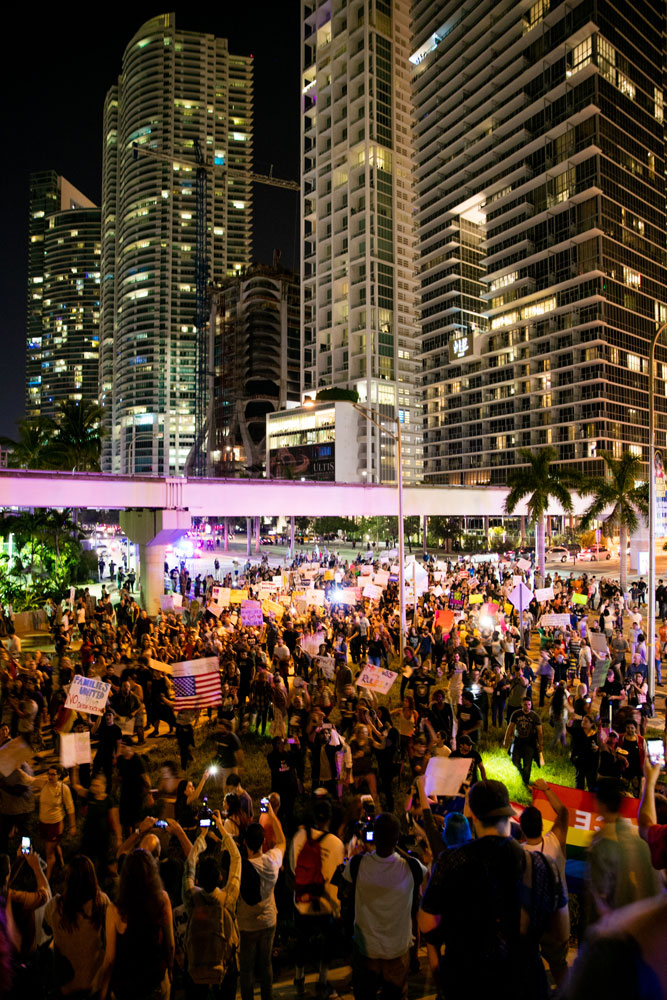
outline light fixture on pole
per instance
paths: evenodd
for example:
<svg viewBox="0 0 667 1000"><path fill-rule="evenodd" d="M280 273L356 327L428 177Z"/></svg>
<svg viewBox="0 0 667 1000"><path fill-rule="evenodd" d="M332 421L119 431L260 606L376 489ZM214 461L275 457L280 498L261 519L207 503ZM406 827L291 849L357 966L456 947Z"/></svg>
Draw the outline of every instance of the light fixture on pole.
<svg viewBox="0 0 667 1000"><path fill-rule="evenodd" d="M649 694L653 702L655 695L655 629L656 625L655 606L655 441L655 389L654 385L655 353L656 342L667 328L667 322L663 322L657 328L651 340L649 356L649 519L648 609L647 642L648 676ZM620 558L627 558L626 553L621 553Z"/></svg>
<svg viewBox="0 0 667 1000"><path fill-rule="evenodd" d="M385 417L374 410L359 403L352 403L353 408L371 422L394 441L397 447L398 522L399 605L400 631L399 649L401 668L404 660L406 624L405 591L405 555L403 513L402 446L400 412L394 417ZM390 430L381 420L396 424L396 431Z"/></svg>

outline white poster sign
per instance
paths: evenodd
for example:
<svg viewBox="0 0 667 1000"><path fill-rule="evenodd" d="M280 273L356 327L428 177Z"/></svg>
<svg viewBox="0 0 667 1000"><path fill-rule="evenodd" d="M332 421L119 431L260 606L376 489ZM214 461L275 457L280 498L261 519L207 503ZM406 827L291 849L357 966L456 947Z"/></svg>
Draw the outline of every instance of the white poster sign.
<svg viewBox="0 0 667 1000"><path fill-rule="evenodd" d="M398 674L394 672L371 664L365 664L357 681L357 686L371 689L382 694L387 694L391 688Z"/></svg>
<svg viewBox="0 0 667 1000"><path fill-rule="evenodd" d="M111 685L96 678L85 677L77 674L73 678L64 708L70 708L83 713L102 715L107 702Z"/></svg>

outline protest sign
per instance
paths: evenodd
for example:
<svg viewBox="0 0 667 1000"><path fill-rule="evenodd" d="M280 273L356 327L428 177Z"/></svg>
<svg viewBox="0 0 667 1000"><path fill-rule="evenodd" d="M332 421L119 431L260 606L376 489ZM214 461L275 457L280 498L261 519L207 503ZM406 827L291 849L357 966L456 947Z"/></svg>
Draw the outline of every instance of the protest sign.
<svg viewBox="0 0 667 1000"><path fill-rule="evenodd" d="M375 585L381 588L385 588L389 581L389 572L385 570L380 570L374 575L373 582Z"/></svg>
<svg viewBox="0 0 667 1000"><path fill-rule="evenodd" d="M31 748L20 736L4 744L0 750L0 774L7 777L22 764L28 760L33 756L33 752Z"/></svg>
<svg viewBox="0 0 667 1000"><path fill-rule="evenodd" d="M590 643L592 649L598 653L605 655L608 653L608 648L606 636L603 632L594 632L590 631L588 636Z"/></svg>
<svg viewBox="0 0 667 1000"><path fill-rule="evenodd" d="M448 603L450 610L461 610L464 605L464 598L463 591L459 590L451 590Z"/></svg>
<svg viewBox="0 0 667 1000"><path fill-rule="evenodd" d="M511 602L517 610L527 608L533 598L533 593L523 582L519 582L514 588L508 597L509 602Z"/></svg>
<svg viewBox="0 0 667 1000"><path fill-rule="evenodd" d="M571 859L584 860L594 835L603 826L603 817L599 815L594 793L563 786L550 784L550 789L566 807L568 811L568 827L566 843L566 858ZM555 819L555 814L544 792L533 787L533 804L542 813L545 832L552 827ZM631 822L636 831L639 799L628 797L621 798L620 815Z"/></svg>
<svg viewBox="0 0 667 1000"><path fill-rule="evenodd" d="M554 594L553 587L549 587L536 589L534 593L535 598L539 603L543 603L550 600L554 600Z"/></svg>
<svg viewBox="0 0 667 1000"><path fill-rule="evenodd" d="M322 672L322 673L327 680L333 680L335 673L335 662L333 657L321 657L319 656L315 658L315 664Z"/></svg>
<svg viewBox="0 0 667 1000"><path fill-rule="evenodd" d="M470 594L469 599L469 604L483 604L483 595L479 594Z"/></svg>
<svg viewBox="0 0 667 1000"><path fill-rule="evenodd" d="M531 568L531 562L523 558L518 560L517 564L519 568L523 571L528 572Z"/></svg>
<svg viewBox="0 0 667 1000"><path fill-rule="evenodd" d="M262 607L260 601L248 600L241 601L241 622L243 626L257 626L261 627L263 620Z"/></svg>
<svg viewBox="0 0 667 1000"><path fill-rule="evenodd" d="M75 589L74 587L70 587L69 596L69 601L71 605L73 605L75 600Z"/></svg>
<svg viewBox="0 0 667 1000"><path fill-rule="evenodd" d="M96 678L85 677L77 674L72 680L65 704L65 708L70 708L83 713L102 715L107 701L111 685Z"/></svg>
<svg viewBox="0 0 667 1000"><path fill-rule="evenodd" d="M273 584L280 588L282 587L284 582L283 579L283 574L278 574L280 575L273 576L272 579Z"/></svg>
<svg viewBox="0 0 667 1000"><path fill-rule="evenodd" d="M304 635L300 638L300 646L312 657L317 656L319 653L321 645L326 643L327 635L323 632L318 631L316 634L309 633Z"/></svg>
<svg viewBox="0 0 667 1000"><path fill-rule="evenodd" d="M60 735L60 747L61 763L63 767L68 768L83 764L88 764L92 763L92 759L90 739L90 733L86 731L81 733L63 734ZM134 721L132 718L132 723L134 728Z"/></svg>
<svg viewBox="0 0 667 1000"><path fill-rule="evenodd" d="M360 575L364 576L368 576L373 573L373 569L372 565L362 564L360 568Z"/></svg>
<svg viewBox="0 0 667 1000"><path fill-rule="evenodd" d="M213 614L217 619L224 609L219 605L214 602L207 606L206 610Z"/></svg>
<svg viewBox="0 0 667 1000"><path fill-rule="evenodd" d="M499 609L499 605L494 602L485 602L480 609L480 614L493 616L496 615Z"/></svg>
<svg viewBox="0 0 667 1000"><path fill-rule="evenodd" d="M172 669L171 665L159 660L148 658L148 665L150 669L155 670L171 675L172 673Z"/></svg>
<svg viewBox="0 0 667 1000"><path fill-rule="evenodd" d="M327 569L324 573L324 581L332 581L334 578L334 570L332 569Z"/></svg>
<svg viewBox="0 0 667 1000"><path fill-rule="evenodd" d="M264 614L268 616L273 614L280 623L284 614L284 609L283 605L272 600L267 599L262 602L262 610Z"/></svg>
<svg viewBox="0 0 667 1000"><path fill-rule="evenodd" d="M579 605L586 605L588 602L588 595L574 592L572 596L572 603Z"/></svg>
<svg viewBox="0 0 667 1000"><path fill-rule="evenodd" d="M248 599L249 595L247 588L242 590L229 590L229 601L231 605L237 604L241 604Z"/></svg>
<svg viewBox="0 0 667 1000"><path fill-rule="evenodd" d="M437 597L438 597L443 593L443 589L441 585L439 583L433 590L433 595Z"/></svg>
<svg viewBox="0 0 667 1000"><path fill-rule="evenodd" d="M374 584L366 584L362 592L363 596L372 600L379 600L382 596L383 591L382 587Z"/></svg>
<svg viewBox="0 0 667 1000"><path fill-rule="evenodd" d="M164 611L173 611L182 608L182 595L180 594L171 593L162 595L160 599L161 605L161 609Z"/></svg>
<svg viewBox="0 0 667 1000"><path fill-rule="evenodd" d="M310 588L305 591L305 599L308 604L320 607L324 607L325 597L324 590Z"/></svg>
<svg viewBox="0 0 667 1000"><path fill-rule="evenodd" d="M512 604L505 602L504 605L504 613L507 615L512 615L514 611L514 607Z"/></svg>
<svg viewBox="0 0 667 1000"><path fill-rule="evenodd" d="M454 612L448 609L438 609L435 614L435 625L442 628L443 633L448 633L452 627L454 620Z"/></svg>
<svg viewBox="0 0 667 1000"><path fill-rule="evenodd" d="M357 602L357 588L341 588L337 593L336 598L334 603L349 606L354 606Z"/></svg>
<svg viewBox="0 0 667 1000"><path fill-rule="evenodd" d="M371 689L382 694L387 694L392 686L394 681L398 675L394 672L371 664L365 664L357 681L357 686Z"/></svg>
<svg viewBox="0 0 667 1000"><path fill-rule="evenodd" d="M552 614L545 614L540 617L539 626L556 627L570 627L570 618L569 614L558 614L554 613Z"/></svg>
<svg viewBox="0 0 667 1000"><path fill-rule="evenodd" d="M230 598L231 592L230 588L220 587L214 587L212 592L213 594L213 601L222 607L228 607L230 603Z"/></svg>
<svg viewBox="0 0 667 1000"><path fill-rule="evenodd" d="M425 773L425 792L427 796L439 796L450 797L457 796L462 783L468 778L472 761L470 757L452 758L436 756L431 758L427 765Z"/></svg>

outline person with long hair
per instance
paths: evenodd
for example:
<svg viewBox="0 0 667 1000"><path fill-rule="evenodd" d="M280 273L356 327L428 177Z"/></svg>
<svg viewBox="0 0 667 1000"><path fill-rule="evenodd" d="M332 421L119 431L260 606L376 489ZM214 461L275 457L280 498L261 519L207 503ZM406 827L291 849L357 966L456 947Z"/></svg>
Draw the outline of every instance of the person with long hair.
<svg viewBox="0 0 667 1000"><path fill-rule="evenodd" d="M169 1000L175 948L171 904L159 874L156 861L151 854L142 849L136 849L126 857L121 872L117 899L107 936L110 960L114 961L112 988L116 1000Z"/></svg>
<svg viewBox="0 0 667 1000"><path fill-rule="evenodd" d="M47 903L44 915L44 925L52 930L55 959L55 983L62 998L76 994L77 1000L105 997L111 972L109 943L113 936L111 929L113 913L108 896L100 890L93 864L89 858L81 854L74 857L66 869L64 890Z"/></svg>

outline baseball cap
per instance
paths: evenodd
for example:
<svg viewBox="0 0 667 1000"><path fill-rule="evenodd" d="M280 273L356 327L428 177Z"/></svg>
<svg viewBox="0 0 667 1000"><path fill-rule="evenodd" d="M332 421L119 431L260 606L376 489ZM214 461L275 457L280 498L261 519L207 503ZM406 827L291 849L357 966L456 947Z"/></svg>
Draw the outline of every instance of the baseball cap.
<svg viewBox="0 0 667 1000"><path fill-rule="evenodd" d="M473 784L468 793L468 804L475 817L481 822L492 820L503 817L516 815L515 811L510 804L507 788L502 782L491 779L480 781Z"/></svg>

